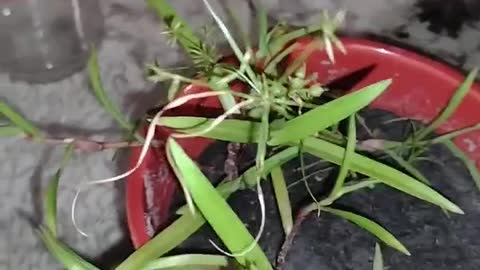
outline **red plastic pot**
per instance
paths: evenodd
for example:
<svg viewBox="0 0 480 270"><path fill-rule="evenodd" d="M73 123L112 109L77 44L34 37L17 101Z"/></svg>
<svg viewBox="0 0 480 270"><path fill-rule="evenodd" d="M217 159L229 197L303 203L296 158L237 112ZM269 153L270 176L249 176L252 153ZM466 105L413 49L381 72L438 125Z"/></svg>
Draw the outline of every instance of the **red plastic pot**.
<svg viewBox="0 0 480 270"><path fill-rule="evenodd" d="M393 78L393 82L387 91L370 106L392 112L400 117L406 117L425 122L429 122L443 109L454 92L464 79L462 74L446 65L409 51L391 45L360 39L342 38L348 54L336 53L336 63L331 65L324 52L317 51L310 56L307 63L307 73L317 72L320 83L325 84L334 82L338 79L366 71L362 80L348 87L353 91L369 84L388 78ZM132 241L137 249L150 239L154 233L162 228L170 215L170 207L174 193L177 188L177 180L168 165L162 147L150 151L141 167L127 179L127 206L128 223ZM475 84L453 116L436 131L443 133L469 126L480 122L480 84ZM456 138L455 142L480 169L480 132L471 132ZM172 113L178 115L190 115L205 116L206 112L220 110L220 105L216 98L193 101ZM213 141L201 138L190 138L180 142L191 158L197 159ZM189 85L184 91L185 94L206 90ZM169 130L159 129L157 139L167 138ZM130 157L133 164L138 159L139 149L134 149ZM304 46L309 43L308 39L298 41ZM291 59L295 58L302 49L291 55Z"/></svg>

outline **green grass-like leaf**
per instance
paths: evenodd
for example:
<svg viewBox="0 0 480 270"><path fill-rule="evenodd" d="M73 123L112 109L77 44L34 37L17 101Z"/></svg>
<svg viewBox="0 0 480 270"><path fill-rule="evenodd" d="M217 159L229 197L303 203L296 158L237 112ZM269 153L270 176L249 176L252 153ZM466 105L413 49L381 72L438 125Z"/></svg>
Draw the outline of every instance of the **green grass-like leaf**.
<svg viewBox="0 0 480 270"><path fill-rule="evenodd" d="M185 21L168 2L168 0L147 0L148 6L153 9L157 16L161 18L169 28L177 27L175 38L182 46L188 53L193 48L199 48L202 43L198 37Z"/></svg>
<svg viewBox="0 0 480 270"><path fill-rule="evenodd" d="M348 220L353 223L371 233L386 244L399 251L406 255L410 255L410 253L402 243L395 238L392 234L377 223L371 220L359 215L346 211L332 208L328 207L321 207L321 210L341 217ZM311 207L312 209L316 209L317 205L313 204Z"/></svg>
<svg viewBox="0 0 480 270"><path fill-rule="evenodd" d="M463 214L463 211L455 204L430 187L415 179L393 168L369 158L356 153L353 153L351 163L351 170L361 173L378 180L394 188L418 198L436 205L455 213ZM316 156L333 163L340 165L344 156L345 148L320 139L308 138L303 141L304 150Z"/></svg>
<svg viewBox="0 0 480 270"><path fill-rule="evenodd" d="M384 270L384 266L382 252L379 244L377 243L376 242L375 249L375 250L373 262L373 270Z"/></svg>
<svg viewBox="0 0 480 270"><path fill-rule="evenodd" d="M100 72L96 50L92 48L88 61L88 70L90 82L93 92L95 96L98 101L104 108L115 120L121 127L129 131L131 131L134 127L124 116L118 108L109 97L104 89L101 77Z"/></svg>
<svg viewBox="0 0 480 270"><path fill-rule="evenodd" d="M391 82L391 80L383 80L355 92L334 100L316 108L311 110L304 114L286 122L284 126L279 130L272 132L271 139L268 144L277 145L297 141L312 135L342 120L366 106L387 89Z"/></svg>
<svg viewBox="0 0 480 270"><path fill-rule="evenodd" d="M447 140L449 141L444 141L443 143L452 153L464 163L468 170L477 188L480 190L480 174L474 162L461 150L451 141Z"/></svg>
<svg viewBox="0 0 480 270"><path fill-rule="evenodd" d="M459 106L470 89L476 77L478 72L477 67L470 72L465 80L459 87L455 92L451 99L449 101L447 105L442 111L439 116L425 128L419 131L417 136L414 137L418 140L422 139L436 129L441 125L454 113L458 106Z"/></svg>
<svg viewBox="0 0 480 270"><path fill-rule="evenodd" d="M42 227L37 230L38 235L52 255L68 270L100 270L79 256L72 250L64 244L54 237L56 236L46 228Z"/></svg>
<svg viewBox="0 0 480 270"><path fill-rule="evenodd" d="M334 188L333 189L332 194L337 194L342 188L349 171L352 156L355 151L356 143L356 133L355 114L352 114L348 120L348 128L347 143L345 152L339 173L336 179Z"/></svg>
<svg viewBox="0 0 480 270"><path fill-rule="evenodd" d="M315 24L306 27L302 27L279 36L272 40L271 43L270 47L271 55L275 55L281 50L289 43L297 39L310 34L321 30L323 26L322 24Z"/></svg>
<svg viewBox="0 0 480 270"><path fill-rule="evenodd" d="M416 168L410 163L404 159L393 151L389 150L385 150L383 151L387 154L396 162L410 174L417 179L428 185L431 185L430 181Z"/></svg>
<svg viewBox="0 0 480 270"><path fill-rule="evenodd" d="M118 270L123 270L140 269L153 260L167 253L184 241L201 227L205 223L205 219L200 215L194 215L189 211L177 211L183 214L176 220L152 239L132 254L115 269ZM242 188L255 186L257 182L257 171L255 166L242 173L244 174L235 180L224 180L217 188L218 192L226 199L234 192ZM298 151L297 147L290 147L276 154L265 160L264 169L265 174L270 173L273 168L282 165L295 157ZM184 210L186 206L179 208Z"/></svg>
<svg viewBox="0 0 480 270"><path fill-rule="evenodd" d="M268 24L267 13L264 7L260 5L257 9L258 13L257 14L258 19L259 35L259 50L258 52L260 59L268 54L268 48L267 44L268 40L267 41Z"/></svg>
<svg viewBox="0 0 480 270"><path fill-rule="evenodd" d="M171 268L182 267L190 269L194 269L198 267L209 267L209 269L223 269L226 267L228 267L230 262L228 257L219 255L195 254L187 254L183 255L179 255L161 258L153 261L148 264L143 270L147 270L166 269Z"/></svg>
<svg viewBox="0 0 480 270"><path fill-rule="evenodd" d="M276 200L285 235L289 235L292 229L293 225L292 210L286 183L285 180L282 169L281 167L277 167L272 170L271 175L273 188L275 195Z"/></svg>
<svg viewBox="0 0 480 270"><path fill-rule="evenodd" d="M244 58L244 56L240 48L240 47L234 39L228 28L221 19L215 12L211 6L208 0L203 0L203 2L206 7L208 11L215 21L225 37L231 48L236 57L240 60Z"/></svg>
<svg viewBox="0 0 480 270"><path fill-rule="evenodd" d="M186 187L197 207L229 250L234 253L241 252L252 244L255 240L235 213L230 207L221 195L212 185L197 166L188 156L177 142L170 138L167 142L167 151L171 165L177 168L176 172L177 176ZM240 264L245 265L251 263L260 269L272 269L270 263L260 247L256 244L248 253L243 256L235 257Z"/></svg>
<svg viewBox="0 0 480 270"><path fill-rule="evenodd" d="M24 134L25 134L23 130L15 126L7 125L4 125L0 126L0 137L11 137L18 136Z"/></svg>
<svg viewBox="0 0 480 270"><path fill-rule="evenodd" d="M70 159L73 152L74 146L75 145L71 144L67 146L60 166L56 172L52 177L49 182L44 200L44 209L45 213L44 217L44 221L49 231L56 237L57 235L57 192L58 188L59 180L62 174L63 170Z"/></svg>
<svg viewBox="0 0 480 270"><path fill-rule="evenodd" d="M133 253L115 269L118 270L122 270L141 269L153 260L163 255L176 247L199 229L205 222L204 218L199 214L195 215L188 211L186 211L183 215L176 220L152 239Z"/></svg>
<svg viewBox="0 0 480 270"><path fill-rule="evenodd" d="M251 121L232 119L226 119L221 122L212 130L201 135L203 137L219 140L242 143L252 143L256 142L258 138L257 134L261 123ZM175 117L161 117L158 123L159 125L174 129L178 132L181 132L189 134L196 133L203 130L209 126L215 119L211 118L197 117L173 116Z"/></svg>
<svg viewBox="0 0 480 270"><path fill-rule="evenodd" d="M447 133L438 136L430 140L426 141L426 143L430 143L433 144L437 143L441 143L445 141L453 139L458 136L474 131L476 131L480 129L480 123L460 129Z"/></svg>
<svg viewBox="0 0 480 270"><path fill-rule="evenodd" d="M0 115L4 115L6 118L10 120L12 124L13 124L20 129L26 134L35 138L40 136L40 132L31 122L27 120L3 101L0 101ZM14 130L10 129L9 130L5 130L5 134L7 131L12 132Z"/></svg>

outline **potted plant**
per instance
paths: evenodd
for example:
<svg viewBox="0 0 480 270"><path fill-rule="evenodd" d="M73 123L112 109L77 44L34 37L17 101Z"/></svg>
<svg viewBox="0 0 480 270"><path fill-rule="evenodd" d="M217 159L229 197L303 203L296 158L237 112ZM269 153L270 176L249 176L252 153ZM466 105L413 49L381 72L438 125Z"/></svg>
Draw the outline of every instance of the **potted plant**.
<svg viewBox="0 0 480 270"><path fill-rule="evenodd" d="M93 89L99 100L121 125L131 132L132 140L121 145L134 146L131 169L121 175L88 183L99 184L127 177L127 208L130 232L137 250L115 269L225 269L270 269L288 267L284 262L303 221L312 213L333 215L348 220L374 235L380 242L406 255L410 255L408 248L379 222L336 205L339 200L368 188L389 187L439 207L446 213L464 214L459 206L431 186L428 179L414 165L430 145L445 144L465 162L474 179L478 182L476 163L478 155L462 142L475 137L479 119L472 113L478 106L478 86L473 83L478 70L473 70L464 81L462 76L443 65L398 48L369 41L335 37L335 29L341 21L341 13L331 19L325 12L320 23L303 28L293 28L281 23L268 29L265 10L258 8L259 31L258 46L245 42L243 47L236 42L231 33L206 0L205 5L234 51L232 57L224 58L215 53L215 49L199 39L165 0L149 0L149 4L165 22L172 37L186 49L199 73L193 79L161 69L157 64L149 66L148 75L152 81L170 81L169 102L153 111L141 129L134 129L104 93L94 52L89 60L89 71ZM376 137L374 133L363 139L357 138L357 123L366 124L359 111L368 106L394 112L400 119L409 118L428 123L401 140L392 140ZM55 230L56 188L61 172L61 168L50 184L45 201L45 224L39 227L39 235L54 256L69 269L97 269L59 241ZM248 230L226 201L236 191L255 188L259 209L259 224L257 231ZM214 241L202 240L221 255L199 253L164 256L198 230L207 222L225 247L219 247ZM338 170L322 193L315 192L307 181L306 154L336 165ZM275 258L268 257L258 242L268 228L266 213L275 207L283 229L281 246L275 252ZM213 169L226 176L214 186L199 166L201 156L218 141L227 142L226 155ZM35 128L3 103L0 111L16 125L3 127L3 133L23 133L33 140L46 141ZM294 206L287 184L299 179L286 179L286 163L293 160L299 160L300 182L305 187L301 194L310 201L297 201ZM67 141L66 161L74 148L99 150L113 144L72 140ZM175 190L183 191L185 206L175 208L178 217L171 219ZM247 147L253 152L251 166L245 166L237 156ZM383 269L380 246L376 245L374 269ZM264 193L264 183L271 180L273 193ZM275 200L275 206L265 207L265 195ZM426 80L421 82L411 82L419 77ZM431 136L434 130L442 135Z"/></svg>

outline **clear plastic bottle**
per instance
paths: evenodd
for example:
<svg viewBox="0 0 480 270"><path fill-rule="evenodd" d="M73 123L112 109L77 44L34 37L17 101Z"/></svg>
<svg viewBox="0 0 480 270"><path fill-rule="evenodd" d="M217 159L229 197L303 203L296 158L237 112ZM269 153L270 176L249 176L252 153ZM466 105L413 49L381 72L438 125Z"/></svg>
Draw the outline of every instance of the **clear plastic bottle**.
<svg viewBox="0 0 480 270"><path fill-rule="evenodd" d="M74 73L82 68L87 60L89 45L99 41L103 31L103 19L97 0L0 0L0 71L8 73L13 80L21 80L36 83L50 82L64 78Z"/></svg>

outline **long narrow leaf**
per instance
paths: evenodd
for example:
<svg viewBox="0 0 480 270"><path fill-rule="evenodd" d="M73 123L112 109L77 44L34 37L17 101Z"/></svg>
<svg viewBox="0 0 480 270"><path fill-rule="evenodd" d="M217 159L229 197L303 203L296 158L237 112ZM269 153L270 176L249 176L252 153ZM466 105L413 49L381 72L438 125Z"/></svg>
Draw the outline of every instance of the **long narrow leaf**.
<svg viewBox="0 0 480 270"><path fill-rule="evenodd" d="M66 148L63 158L59 168L50 180L46 191L46 195L44 199L44 209L45 213L44 220L46 226L51 232L55 237L57 234L57 192L58 188L59 180L62 174L64 168L70 159L73 152L74 146L73 144L69 144Z"/></svg>
<svg viewBox="0 0 480 270"><path fill-rule="evenodd" d="M282 35L274 39L271 43L270 49L272 55L275 55L287 45L287 44L296 39L307 35L311 33L316 32L322 29L322 24L314 24L316 25L312 25L295 30Z"/></svg>
<svg viewBox="0 0 480 270"><path fill-rule="evenodd" d="M155 260L149 263L143 270L155 270L172 268L177 267L184 267L190 269L194 269L197 267L209 267L210 270L213 266L216 269L223 269L229 266L229 261L228 257L223 256L219 255L195 254L187 254L183 255L179 255L161 258Z"/></svg>
<svg viewBox="0 0 480 270"><path fill-rule="evenodd" d="M425 128L421 130L415 138L419 141L436 129L448 119L452 115L463 100L466 95L470 89L476 77L478 72L477 67L470 72L465 80L459 87L455 92L451 99L449 101L447 105L436 119L430 124Z"/></svg>
<svg viewBox="0 0 480 270"><path fill-rule="evenodd" d="M384 267L383 258L380 246L378 243L376 243L375 248L375 250L373 262L373 270L384 270Z"/></svg>
<svg viewBox="0 0 480 270"><path fill-rule="evenodd" d="M41 228L37 230L40 238L50 252L66 269L71 270L100 270L82 258L75 253L75 252L58 240L55 237L47 228Z"/></svg>
<svg viewBox="0 0 480 270"><path fill-rule="evenodd" d="M200 228L205 222L204 218L200 215L194 215L189 211L181 211L183 215L148 242L132 254L115 269L118 270L123 270L140 269L153 260L165 254L173 249L185 240ZM240 188L245 188L244 182L249 187L255 186L257 179L257 172L255 167L251 167L241 176L234 180L225 180L216 188L224 198L228 198L231 194ZM290 147L272 156L265 161L264 167L264 171L267 175L274 168L282 165L295 157L299 150L295 147Z"/></svg>
<svg viewBox="0 0 480 270"><path fill-rule="evenodd" d="M233 211L221 195L212 185L193 161L189 158L180 145L171 138L167 140L167 150L170 157L169 162L178 169L178 178L182 178L196 205L202 214L209 223L220 238L231 252L236 253L241 252L252 244L255 240L238 217ZM253 249L243 256L236 257L237 261L244 266L248 263L252 263L260 269L272 269L268 259L260 248L257 243Z"/></svg>
<svg viewBox="0 0 480 270"><path fill-rule="evenodd" d="M361 173L373 178L381 181L385 184L418 198L431 203L458 214L463 214L463 211L455 204L430 187L415 179L393 168L369 158L356 153L353 153L351 163L351 170ZM308 138L303 141L303 146L306 151L316 156L336 164L341 164L345 149L342 147L320 139Z"/></svg>
<svg viewBox="0 0 480 270"><path fill-rule="evenodd" d="M285 235L289 235L292 229L293 225L292 210L286 183L285 180L282 169L281 167L277 167L272 170L271 174L272 182L278 209L279 211L281 220Z"/></svg>
<svg viewBox="0 0 480 270"><path fill-rule="evenodd" d="M23 130L15 126L6 125L2 125L1 127L0 125L0 137L12 137L24 134Z"/></svg>
<svg viewBox="0 0 480 270"><path fill-rule="evenodd" d="M417 179L428 185L430 185L431 184L429 180L417 169L411 164L393 151L389 150L384 150L384 152L388 155L396 162L402 167L410 174Z"/></svg>
<svg viewBox="0 0 480 270"><path fill-rule="evenodd" d="M259 56L260 58L266 56L268 52L267 41L268 22L267 18L267 14L265 8L259 4L257 17L258 16L259 37Z"/></svg>
<svg viewBox="0 0 480 270"><path fill-rule="evenodd" d="M14 110L4 102L0 100L0 115L3 115L2 114L7 118L15 125L22 130L23 130L24 133L29 135L33 137L37 137L40 136L40 132L32 123L27 120L17 112Z"/></svg>
<svg viewBox="0 0 480 270"><path fill-rule="evenodd" d="M88 70L90 81L92 88L94 94L98 101L105 109L116 121L121 127L129 131L131 131L134 127L124 116L118 108L108 96L103 86L99 68L96 50L92 48L88 61Z"/></svg>
<svg viewBox="0 0 480 270"><path fill-rule="evenodd" d="M479 130L480 128L480 123L477 123L477 124L467 127L460 129L447 133L440 135L427 142L429 142L433 144L438 143L444 142L444 141L453 139L458 136L474 131Z"/></svg>
<svg viewBox="0 0 480 270"><path fill-rule="evenodd" d="M391 80L383 80L355 92L334 100L316 108L311 110L304 114L286 122L284 126L279 130L272 132L270 143L271 145L275 145L292 142L305 138L331 126L336 123L342 120L366 106L387 89L391 82Z"/></svg>
<svg viewBox="0 0 480 270"><path fill-rule="evenodd" d="M454 155L462 161L467 168L478 190L479 189L480 191L480 175L478 169L473 161L461 150L451 141L447 140L449 141L444 141L443 143Z"/></svg>
<svg viewBox="0 0 480 270"><path fill-rule="evenodd" d="M379 239L388 245L397 250L407 255L410 255L409 251L406 248L402 243L395 238L392 234L377 223L371 220L359 215L346 211L332 208L328 207L321 207L321 211L322 210L341 217L348 220L353 223L371 233ZM315 209L318 205L312 205L312 208Z"/></svg>
<svg viewBox="0 0 480 270"><path fill-rule="evenodd" d="M200 47L201 41L195 34L182 17L178 15L174 8L168 3L168 0L147 0L148 4L154 11L170 28L177 27L177 32L179 33L175 37L185 50L188 52L193 48L197 48Z"/></svg>
<svg viewBox="0 0 480 270"><path fill-rule="evenodd" d="M243 120L231 119L225 119L213 129L206 133L202 134L203 137L232 142L245 143L251 143L256 142L259 127L260 123ZM186 117L183 116L179 117L161 117L157 124L163 126L174 129L175 131L190 134L198 132L211 125L211 124L215 119L211 118L197 117Z"/></svg>
<svg viewBox="0 0 480 270"><path fill-rule="evenodd" d="M336 194L339 193L342 188L349 171L351 162L352 156L355 151L356 141L356 133L355 114L352 114L349 118L348 133L346 149L342 162L339 173L336 179L334 187L331 194L335 197Z"/></svg>
<svg viewBox="0 0 480 270"><path fill-rule="evenodd" d="M176 247L199 229L205 222L204 218L199 214L195 215L188 211L186 211L183 215L176 220L152 239L132 254L115 269L118 270L122 270L141 269L147 265L148 263L170 251Z"/></svg>
<svg viewBox="0 0 480 270"><path fill-rule="evenodd" d="M208 0L203 0L203 2L206 7L208 11L215 21L225 37L236 57L240 60L244 58L241 50L237 43L234 39L228 28L221 19L215 12L211 6Z"/></svg>

